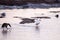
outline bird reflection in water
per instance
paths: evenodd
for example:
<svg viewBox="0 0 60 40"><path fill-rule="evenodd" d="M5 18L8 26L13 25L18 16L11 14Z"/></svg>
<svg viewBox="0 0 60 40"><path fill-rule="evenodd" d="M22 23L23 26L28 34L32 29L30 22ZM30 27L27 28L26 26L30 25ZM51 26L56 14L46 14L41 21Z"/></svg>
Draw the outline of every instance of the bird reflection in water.
<svg viewBox="0 0 60 40"><path fill-rule="evenodd" d="M3 37L4 36L6 36L8 32L7 30L2 30Z"/></svg>
<svg viewBox="0 0 60 40"><path fill-rule="evenodd" d="M9 37L11 30L9 29L5 30L2 30L2 34L4 39L6 39L8 35Z"/></svg>
<svg viewBox="0 0 60 40"><path fill-rule="evenodd" d="M40 29L38 25L36 25L35 29L38 33L40 30Z"/></svg>

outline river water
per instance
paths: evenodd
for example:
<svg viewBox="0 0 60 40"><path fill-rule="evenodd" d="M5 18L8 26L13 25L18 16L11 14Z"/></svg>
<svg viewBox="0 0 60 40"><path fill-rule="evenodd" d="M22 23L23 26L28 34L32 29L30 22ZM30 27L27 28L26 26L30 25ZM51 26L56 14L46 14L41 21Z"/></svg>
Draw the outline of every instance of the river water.
<svg viewBox="0 0 60 40"><path fill-rule="evenodd" d="M55 17L56 14L59 14L60 15L59 13L54 14L56 13L50 13L49 11L59 11L60 9L60 8L52 8L50 9L16 9L10 10L8 9L4 10L0 10L0 13L5 12L6 14L6 18L0 18L0 40L60 40L60 30L59 32L60 28L60 17L58 18ZM36 26L35 23L31 23L27 24L29 23L24 24L20 24L18 23L22 20L19 18L14 18L14 16L25 17L26 19L26 16L28 18L38 16L48 16L52 18L50 19L43 19L45 18L41 19L39 26L39 27L37 30L35 26ZM7 31L5 32L3 32L1 28L2 24L3 23L6 22L10 23L12 27ZM44 13L44 15L41 14ZM53 9L54 9L55 10L53 10ZM57 9L58 10L56 10L56 9ZM43 11L44 11L44 12L43 13ZM27 16L27 15L28 15L29 16Z"/></svg>

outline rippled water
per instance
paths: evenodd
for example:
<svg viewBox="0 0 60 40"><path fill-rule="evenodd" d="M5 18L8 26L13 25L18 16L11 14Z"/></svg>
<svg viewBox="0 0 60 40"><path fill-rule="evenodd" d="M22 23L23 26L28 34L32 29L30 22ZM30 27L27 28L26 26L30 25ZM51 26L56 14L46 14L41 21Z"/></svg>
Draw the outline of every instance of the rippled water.
<svg viewBox="0 0 60 40"><path fill-rule="evenodd" d="M0 18L0 40L60 40L60 17L58 18L55 17L56 14L51 14L48 12L49 10L48 9L37 9L35 10L35 9L25 9L24 11L23 9L19 9L19 10L15 9L14 10L0 10L1 14L2 12L6 12L6 18ZM39 28L37 30L36 27L35 27L36 25L34 23L30 23L30 24L19 24L20 21L22 20L18 18L17 20L16 18L13 18L14 16L27 17L29 18L29 17L33 17L33 16L48 16L51 17L51 19L41 19L40 24L39 24ZM2 31L1 27L2 23L4 23L4 22L9 22L11 24L12 27L7 31L6 32ZM44 13L44 15L41 15L40 13ZM57 9L57 10L60 10L60 9ZM36 12L36 14L34 14ZM52 10L52 9L49 9ZM22 16L22 15L24 15ZM42 10L42 11L41 10ZM45 10L45 11L44 10ZM29 12L30 11L30 12ZM40 11L41 11L41 12ZM44 12L43 11L44 11ZM25 14L24 14L25 13ZM32 14L33 13L33 14ZM46 14L45 14L46 13ZM49 13L49 14L48 14ZM58 14L58 13L57 13ZM59 15L60 15L60 14ZM27 16L28 15L28 16Z"/></svg>
<svg viewBox="0 0 60 40"><path fill-rule="evenodd" d="M20 9L31 8L49 8L58 7L56 8L60 7L60 3L51 4L43 3L38 4L28 3L29 4L19 6L15 5L13 6L1 5L0 4L0 9Z"/></svg>
<svg viewBox="0 0 60 40"><path fill-rule="evenodd" d="M35 28L35 24L34 23L30 24L11 24L12 28L11 26L11 30L10 28L7 32L4 33L0 27L0 40L59 40L60 38L59 39L60 35L60 30L59 32L60 28L59 26L60 26L58 21L56 20L58 19L49 19L47 20L42 20L40 24L39 25L39 29L37 29ZM0 24L0 26L1 26L1 25Z"/></svg>

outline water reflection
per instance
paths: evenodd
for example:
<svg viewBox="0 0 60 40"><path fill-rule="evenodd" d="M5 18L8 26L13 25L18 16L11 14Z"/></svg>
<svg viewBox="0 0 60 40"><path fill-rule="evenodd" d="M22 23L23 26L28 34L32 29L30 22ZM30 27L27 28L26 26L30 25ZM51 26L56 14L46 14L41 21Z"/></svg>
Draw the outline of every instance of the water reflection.
<svg viewBox="0 0 60 40"><path fill-rule="evenodd" d="M5 30L2 30L2 34L3 38L5 38L10 34L11 30L9 29Z"/></svg>
<svg viewBox="0 0 60 40"><path fill-rule="evenodd" d="M1 40L6 40L7 38L8 31L6 30L2 30L2 36Z"/></svg>
<svg viewBox="0 0 60 40"><path fill-rule="evenodd" d="M5 37L7 35L8 31L6 30L2 30L2 33Z"/></svg>
<svg viewBox="0 0 60 40"><path fill-rule="evenodd" d="M35 29L38 33L40 30L39 26L36 26Z"/></svg>

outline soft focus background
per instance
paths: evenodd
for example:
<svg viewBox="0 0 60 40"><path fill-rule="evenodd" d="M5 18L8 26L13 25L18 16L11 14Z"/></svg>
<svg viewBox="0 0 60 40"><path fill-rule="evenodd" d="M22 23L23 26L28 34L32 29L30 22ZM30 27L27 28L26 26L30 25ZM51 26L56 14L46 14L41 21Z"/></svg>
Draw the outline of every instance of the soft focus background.
<svg viewBox="0 0 60 40"><path fill-rule="evenodd" d="M51 7L51 8L37 8L34 6L34 8L27 8L27 9L18 9L16 8L17 6L14 6L14 7L12 6L14 9L0 9L0 15L1 13L6 13L6 17L5 18L0 18L0 40L60 40L60 31L59 30L60 30L60 7L58 7L56 8L56 7ZM39 16L39 17L43 17L43 16L52 17L50 19L45 19L45 18L40 19L41 20L39 25L39 29L37 29L35 28L35 23L18 24L22 21L20 18L14 18L15 16L18 16L18 17L23 17L23 18L31 18L31 17L36 17ZM7 31L7 32L3 33L2 29L1 29L1 27L3 23L10 23L12 27L11 27L12 28ZM57 15L58 13L59 17L57 18L54 16ZM54 13L54 12L51 12L51 11L58 11ZM37 6L38 7L38 6ZM15 7L15 8L14 7ZM21 7L20 7L21 8ZM10 30L10 31L9 31Z"/></svg>

